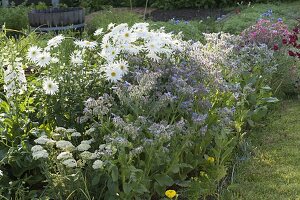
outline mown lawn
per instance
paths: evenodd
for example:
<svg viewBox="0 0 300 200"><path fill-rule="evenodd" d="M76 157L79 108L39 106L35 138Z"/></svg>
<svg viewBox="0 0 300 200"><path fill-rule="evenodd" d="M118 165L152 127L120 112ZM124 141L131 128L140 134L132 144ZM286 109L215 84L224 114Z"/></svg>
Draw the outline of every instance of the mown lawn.
<svg viewBox="0 0 300 200"><path fill-rule="evenodd" d="M259 19L261 14L271 9L273 14L272 17L275 21L279 18L280 18L284 21L283 22L289 25L289 27L292 27L298 24L300 19L300 1L297 1L293 2L278 3L268 4L255 4L248 7L242 10L240 14L236 14L232 15L228 18L224 22L222 25L222 30L225 32L229 32L237 34L239 34L241 30L243 30L248 27L254 24Z"/></svg>
<svg viewBox="0 0 300 200"><path fill-rule="evenodd" d="M283 102L281 108L269 118L267 126L251 133L250 139L252 151L252 156L247 160L238 164L233 177L234 182L228 189L233 193L234 199L249 200L293 200L300 199L300 116L300 101L294 101L287 101Z"/></svg>

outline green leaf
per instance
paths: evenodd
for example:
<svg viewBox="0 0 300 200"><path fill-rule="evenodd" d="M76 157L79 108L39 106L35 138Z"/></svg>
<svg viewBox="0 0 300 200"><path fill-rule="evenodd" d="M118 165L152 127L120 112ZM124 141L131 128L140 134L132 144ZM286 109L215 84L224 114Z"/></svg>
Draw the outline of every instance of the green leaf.
<svg viewBox="0 0 300 200"><path fill-rule="evenodd" d="M0 109L1 107L4 111L4 112L8 113L10 108L9 104L8 103L4 101L0 101Z"/></svg>
<svg viewBox="0 0 300 200"><path fill-rule="evenodd" d="M98 174L94 176L92 180L92 186L93 186L97 185L100 181L100 174Z"/></svg>
<svg viewBox="0 0 300 200"><path fill-rule="evenodd" d="M266 90L272 90L272 88L268 86L264 86L266 87L262 87L261 89Z"/></svg>
<svg viewBox="0 0 300 200"><path fill-rule="evenodd" d="M140 194L147 193L149 193L149 191L146 187L146 186L142 184L138 184L137 187L135 187L134 191Z"/></svg>
<svg viewBox="0 0 300 200"><path fill-rule="evenodd" d="M175 174L179 172L180 168L179 164L175 164L177 165L173 165L170 169L171 172Z"/></svg>
<svg viewBox="0 0 300 200"><path fill-rule="evenodd" d="M117 166L113 165L115 166L112 166L111 170L112 180L115 182L117 182L119 177L119 172Z"/></svg>
<svg viewBox="0 0 300 200"><path fill-rule="evenodd" d="M127 194L131 192L132 188L132 186L128 183L124 182L126 183L123 183L123 190L125 194Z"/></svg>
<svg viewBox="0 0 300 200"><path fill-rule="evenodd" d="M154 176L154 179L160 184L158 185L165 186L170 186L174 184L174 182L172 178L167 175L163 174L158 174Z"/></svg>
<svg viewBox="0 0 300 200"><path fill-rule="evenodd" d="M165 188L166 187L162 186L156 182L154 184L154 189L157 194L164 194L165 190Z"/></svg>
<svg viewBox="0 0 300 200"><path fill-rule="evenodd" d="M280 101L276 98L274 97L269 97L267 98L263 98L263 100L269 103L275 103Z"/></svg>

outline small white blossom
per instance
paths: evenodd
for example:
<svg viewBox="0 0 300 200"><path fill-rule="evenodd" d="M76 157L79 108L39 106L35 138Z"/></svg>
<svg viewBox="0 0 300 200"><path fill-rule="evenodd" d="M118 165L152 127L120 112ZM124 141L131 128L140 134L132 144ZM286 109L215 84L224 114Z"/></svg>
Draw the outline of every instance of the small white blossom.
<svg viewBox="0 0 300 200"><path fill-rule="evenodd" d="M88 151L83 151L85 152L80 153L81 158L84 160L91 160L96 158L98 156L94 153L92 153Z"/></svg>
<svg viewBox="0 0 300 200"><path fill-rule="evenodd" d="M34 140L35 143L40 144L53 143L54 141L53 140L48 138L48 137L44 135Z"/></svg>
<svg viewBox="0 0 300 200"><path fill-rule="evenodd" d="M77 163L75 159L72 158L70 159L65 160L61 163L70 168L73 168L77 166Z"/></svg>
<svg viewBox="0 0 300 200"><path fill-rule="evenodd" d="M81 135L82 134L78 132L74 132L70 135L73 137L80 137Z"/></svg>
<svg viewBox="0 0 300 200"><path fill-rule="evenodd" d="M94 34L94 36L98 36L102 34L103 32L103 28L99 28L101 29L97 29Z"/></svg>
<svg viewBox="0 0 300 200"><path fill-rule="evenodd" d="M68 152L61 152L57 157L58 160L63 160L73 158L73 157L72 153Z"/></svg>
<svg viewBox="0 0 300 200"><path fill-rule="evenodd" d="M81 144L90 144L95 141L94 140L92 137L92 139L86 140L81 141Z"/></svg>
<svg viewBox="0 0 300 200"><path fill-rule="evenodd" d="M86 143L82 143L75 148L79 151L86 151L92 147L88 144Z"/></svg>
<svg viewBox="0 0 300 200"><path fill-rule="evenodd" d="M83 52L84 51L74 51L71 55L71 63L74 65L78 65L76 66L82 65L84 61L82 56Z"/></svg>
<svg viewBox="0 0 300 200"><path fill-rule="evenodd" d="M114 23L110 23L107 28L107 30L109 30L115 27L115 24Z"/></svg>
<svg viewBox="0 0 300 200"><path fill-rule="evenodd" d="M32 152L33 159L38 160L36 159L44 158L48 158L49 155L46 150L40 150L42 151L38 151Z"/></svg>
<svg viewBox="0 0 300 200"><path fill-rule="evenodd" d="M100 160L96 160L93 164L93 166L92 164L93 169L99 169L103 168L104 164L104 162Z"/></svg>
<svg viewBox="0 0 300 200"><path fill-rule="evenodd" d="M32 152L35 152L44 150L44 148L40 145L34 145L31 149Z"/></svg>
<svg viewBox="0 0 300 200"><path fill-rule="evenodd" d="M71 151L75 149L74 145L70 142L69 141L61 140L56 142L56 147L60 149L66 150L70 150Z"/></svg>
<svg viewBox="0 0 300 200"><path fill-rule="evenodd" d="M52 57L51 59L51 63L58 63L59 61L60 60L56 57Z"/></svg>

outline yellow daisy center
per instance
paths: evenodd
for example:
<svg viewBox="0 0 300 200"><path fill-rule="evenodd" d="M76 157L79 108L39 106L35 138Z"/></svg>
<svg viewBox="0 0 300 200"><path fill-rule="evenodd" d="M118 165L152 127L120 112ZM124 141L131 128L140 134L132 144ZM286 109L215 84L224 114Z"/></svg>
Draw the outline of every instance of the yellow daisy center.
<svg viewBox="0 0 300 200"><path fill-rule="evenodd" d="M111 76L114 77L116 76L116 72L111 72Z"/></svg>

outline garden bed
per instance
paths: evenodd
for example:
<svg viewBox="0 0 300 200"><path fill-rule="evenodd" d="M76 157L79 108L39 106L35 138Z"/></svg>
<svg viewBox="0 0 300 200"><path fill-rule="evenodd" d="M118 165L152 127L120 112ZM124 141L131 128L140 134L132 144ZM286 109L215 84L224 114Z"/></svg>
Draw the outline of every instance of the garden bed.
<svg viewBox="0 0 300 200"><path fill-rule="evenodd" d="M176 10L155 10L151 12L148 16L148 18L154 21L168 21L172 19L181 20L203 20L209 18L214 18L216 19L225 15L229 12L221 9L178 9Z"/></svg>

